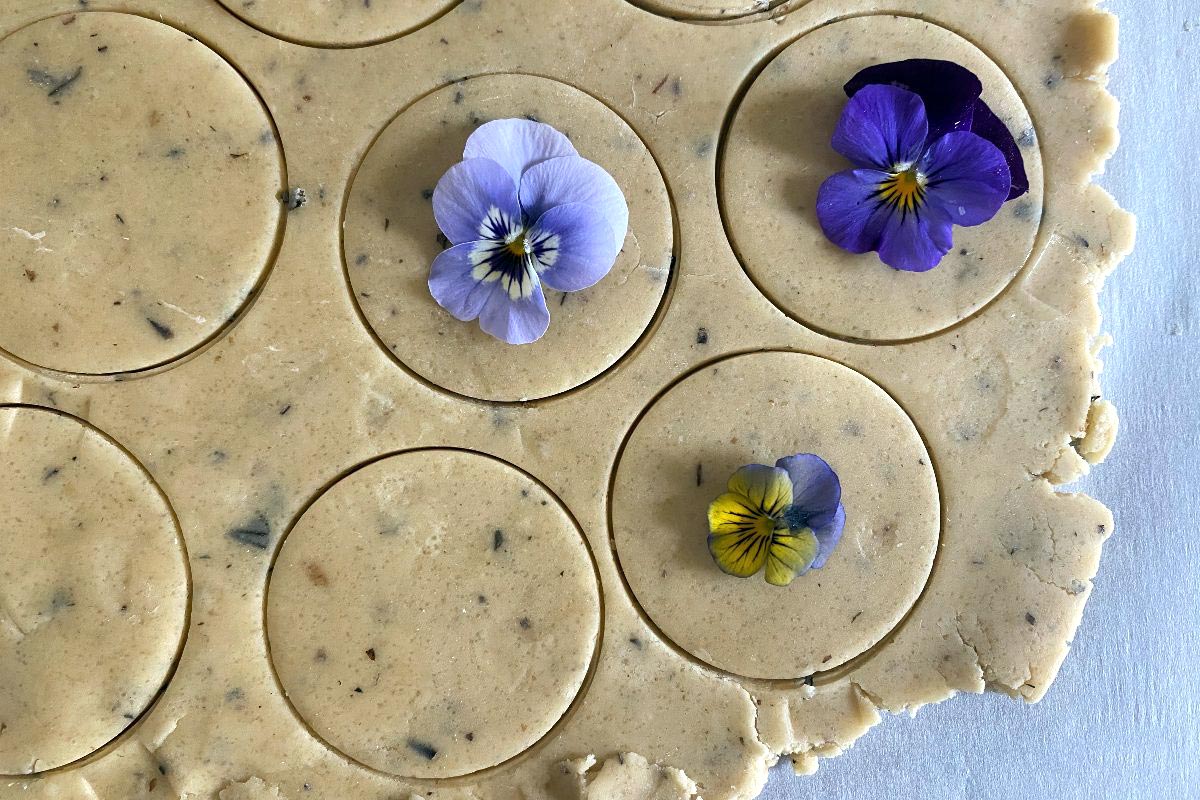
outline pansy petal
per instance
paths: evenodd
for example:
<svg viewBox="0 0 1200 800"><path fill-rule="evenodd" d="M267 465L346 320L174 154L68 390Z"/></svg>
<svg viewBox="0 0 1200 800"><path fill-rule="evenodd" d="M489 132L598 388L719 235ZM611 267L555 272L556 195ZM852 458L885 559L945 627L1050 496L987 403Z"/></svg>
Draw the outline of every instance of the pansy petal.
<svg viewBox="0 0 1200 800"><path fill-rule="evenodd" d="M714 535L720 535L753 531L767 536L775 530L775 520L768 516L746 496L735 492L725 492L709 505L708 512L709 531Z"/></svg>
<svg viewBox="0 0 1200 800"><path fill-rule="evenodd" d="M538 274L543 283L553 289L565 292L579 291L597 283L611 270L619 251L607 222L595 212L592 206L579 203L569 203L548 209L526 234L527 247L539 263Z"/></svg>
<svg viewBox="0 0 1200 800"><path fill-rule="evenodd" d="M866 86L874 84L900 87L916 93L923 101L929 126L929 138L937 138L953 130L972 130L972 121L982 89L980 79L967 68L950 61L927 59L910 59L867 67L855 75L844 87L847 96L853 96Z"/></svg>
<svg viewBox="0 0 1200 800"><path fill-rule="evenodd" d="M1010 130L981 98L975 102L974 118L969 131L994 144L1004 156L1011 175L1011 187L1007 199L1011 200L1028 192L1029 184L1022 154L1018 145Z"/></svg>
<svg viewBox="0 0 1200 800"><path fill-rule="evenodd" d="M527 295L515 298L501 286L503 280L496 282L498 289L490 294L479 315L480 327L487 333L510 344L526 344L534 342L545 334L549 324L549 314L541 287L534 276L531 290Z"/></svg>
<svg viewBox="0 0 1200 800"><path fill-rule="evenodd" d="M778 459L775 466L785 471L793 485L793 505L801 509L808 518L832 512L841 500L841 488L838 476L825 460L814 454L804 453Z"/></svg>
<svg viewBox="0 0 1200 800"><path fill-rule="evenodd" d="M922 159L920 170L926 177L926 203L931 206L940 205L953 223L962 226L975 226L990 220L1008 198L1012 181L1003 153L994 145L976 134L967 132L957 132L945 135L933 144Z"/></svg>
<svg viewBox="0 0 1200 800"><path fill-rule="evenodd" d="M778 516L793 503L792 481L785 470L760 464L753 464L742 467L736 471L730 479L727 487L730 492L742 495L748 499L752 507L760 510L768 516Z"/></svg>
<svg viewBox="0 0 1200 800"><path fill-rule="evenodd" d="M928 133L928 125L924 105L920 97L913 92L892 86L867 85L850 98L839 120L831 141L832 147L859 167L895 171L898 166L910 164L920 156Z"/></svg>
<svg viewBox="0 0 1200 800"><path fill-rule="evenodd" d="M877 249L881 235L891 211L877 196L880 184L888 177L887 173L867 168L837 173L824 181L818 192L816 211L819 223L826 237L837 246L852 253L864 253Z"/></svg>
<svg viewBox="0 0 1200 800"><path fill-rule="evenodd" d="M451 243L458 244L484 239L504 239L503 232L521 224L521 216L516 184L501 165L489 159L473 158L454 165L440 179L433 192L432 203L435 220L442 232Z"/></svg>
<svg viewBox="0 0 1200 800"><path fill-rule="evenodd" d="M880 237L878 252L881 260L894 269L915 272L924 272L935 267L952 247L952 222L940 203L928 203L916 213L890 213Z"/></svg>
<svg viewBox="0 0 1200 800"><path fill-rule="evenodd" d="M803 574L813 563L819 550L818 540L812 531L805 529L797 531L784 531L776 532L768 549L765 576L767 582L776 586L786 586L798 575Z"/></svg>
<svg viewBox="0 0 1200 800"><path fill-rule="evenodd" d="M718 567L725 573L739 577L747 577L757 572L766 562L772 534L753 531L744 532L709 536L708 541L709 550Z"/></svg>
<svg viewBox="0 0 1200 800"><path fill-rule="evenodd" d="M816 555L810 566L811 570L822 568L836 547L843 533L845 522L845 511L843 506L839 503L833 514L822 524L816 525L816 520L811 521L815 524L811 529L818 543L818 547Z"/></svg>
<svg viewBox="0 0 1200 800"><path fill-rule="evenodd" d="M474 320L479 316L490 294L499 285L495 282L486 283L476 280L473 274L475 263L471 256L481 243L469 242L453 246L443 251L434 259L428 281L429 289L436 302L457 319L464 321Z"/></svg>
<svg viewBox="0 0 1200 800"><path fill-rule="evenodd" d="M622 247L628 227L629 212L625 197L614 179L600 166L581 157L573 156L549 159L529 168L522 177L519 192L521 205L529 219L539 219L547 210L560 205L580 203L590 206L608 225L617 250Z"/></svg>
<svg viewBox="0 0 1200 800"><path fill-rule="evenodd" d="M487 158L500 164L510 175L515 185L519 185L521 177L526 170L536 164L551 158L577 155L577 151L566 136L550 125L521 118L492 120L478 127L467 140L463 155L464 159Z"/></svg>

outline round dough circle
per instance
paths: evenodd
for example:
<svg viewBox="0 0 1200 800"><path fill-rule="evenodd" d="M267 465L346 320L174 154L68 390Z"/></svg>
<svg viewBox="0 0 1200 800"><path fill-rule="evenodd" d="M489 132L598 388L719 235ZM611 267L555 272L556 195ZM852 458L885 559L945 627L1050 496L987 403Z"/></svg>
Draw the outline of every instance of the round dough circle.
<svg viewBox="0 0 1200 800"><path fill-rule="evenodd" d="M463 775L504 762L535 744L562 717L580 689L590 665L600 627L600 597L591 556L577 527L558 501L532 478L494 459L460 450L411 451L370 463L333 485L304 512L282 546L269 586L267 617L272 658L279 679L295 709L321 738L348 757L377 770L413 778L443 778Z"/></svg>
<svg viewBox="0 0 1200 800"><path fill-rule="evenodd" d="M629 0L632 4L654 13L676 19L690 19L713 20L734 19L756 13L761 13L781 4L785 0Z"/></svg>
<svg viewBox="0 0 1200 800"><path fill-rule="evenodd" d="M218 334L237 313L262 278L274 249L282 211L277 195L284 182L280 152L270 118L254 92L237 71L207 46L167 25L128 13L84 12L35 22L0 41L0 77L6 92L0 103L0 140L5 142L5 168L0 171L0 195L5 198L5 222L0 234L0 316L0 349L43 368L78 374L109 374L147 369L180 357Z"/></svg>
<svg viewBox="0 0 1200 800"><path fill-rule="evenodd" d="M189 579L181 538L169 505L145 470L103 435L72 418L46 410L0 406L0 631L0 728L0 774L23 774L56 768L89 755L121 733L146 710L171 674L187 625Z"/></svg>
<svg viewBox="0 0 1200 800"><path fill-rule="evenodd" d="M826 240L815 217L815 202L819 186L827 177L852 166L828 144L847 99L841 87L859 70L874 63L930 56L956 61L981 76L986 102L1024 142L1033 143L1031 119L1016 91L1002 71L979 49L955 34L934 24L906 17L868 16L832 23L800 38L771 60L752 83L736 111L727 134L720 171L722 210L732 244L752 280L776 305L798 321L833 336L862 341L897 341L934 333L970 316L997 296L1019 272L1030 255L1040 223L1043 185L1040 154L1036 146L1021 147L1030 182L1030 193L1006 204L992 221L974 228L954 227L954 247L937 268L922 274L889 269L873 252L854 256Z"/></svg>
<svg viewBox="0 0 1200 800"><path fill-rule="evenodd" d="M248 24L272 36L296 43L324 47L350 47L368 45L388 40L410 32L432 21L458 4L459 0L329 0L217 0L228 10Z"/></svg>
<svg viewBox="0 0 1200 800"><path fill-rule="evenodd" d="M356 175L348 197L344 228L345 260L353 295L366 321L386 349L411 371L451 392L482 400L514 401L535 399L567 391L601 374L632 348L656 315L667 286L672 261L673 233L669 196L655 161L635 132L611 110L587 94L554 80L524 75L489 75L458 82L426 96L395 118L372 145ZM514 347L487 335L476 322L459 322L435 303L427 287L429 267L441 248L429 196L444 171L461 159L466 138L484 120L528 115L552 125L570 137L581 155L603 166L623 189L630 209L630 230L612 271L594 287L567 295L545 288L551 319L546 336L532 344Z"/></svg>
<svg viewBox="0 0 1200 800"><path fill-rule="evenodd" d="M860 374L829 360L803 354L775 352L736 356L689 375L659 398L636 424L618 462L611 501L614 541L620 566L638 603L663 634L696 658L716 668L748 678L794 679L839 666L872 647L897 625L918 598L930 574L939 536L940 514L937 484L924 444L908 416L883 390ZM738 467L751 463L774 464L779 457L806 452L821 455L841 479L847 521L841 541L826 565L781 588L768 585L760 573L743 580L721 573L708 552L706 510Z"/></svg>

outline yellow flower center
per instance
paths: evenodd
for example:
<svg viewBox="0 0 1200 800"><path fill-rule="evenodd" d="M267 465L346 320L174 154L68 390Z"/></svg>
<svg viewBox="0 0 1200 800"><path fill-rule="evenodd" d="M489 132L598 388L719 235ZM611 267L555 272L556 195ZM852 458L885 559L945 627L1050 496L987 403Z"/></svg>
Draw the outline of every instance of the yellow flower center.
<svg viewBox="0 0 1200 800"><path fill-rule="evenodd" d="M516 257L522 257L528 254L528 250L527 241L524 232L518 234L510 241L505 244L506 248L509 253Z"/></svg>
<svg viewBox="0 0 1200 800"><path fill-rule="evenodd" d="M756 535L767 537L772 535L778 530L787 528L781 519L763 513L763 514L755 516L753 523Z"/></svg>
<svg viewBox="0 0 1200 800"><path fill-rule="evenodd" d="M898 168L879 184L876 195L884 202L905 213L914 211L923 205L927 180L924 175L920 174L915 167L910 166Z"/></svg>

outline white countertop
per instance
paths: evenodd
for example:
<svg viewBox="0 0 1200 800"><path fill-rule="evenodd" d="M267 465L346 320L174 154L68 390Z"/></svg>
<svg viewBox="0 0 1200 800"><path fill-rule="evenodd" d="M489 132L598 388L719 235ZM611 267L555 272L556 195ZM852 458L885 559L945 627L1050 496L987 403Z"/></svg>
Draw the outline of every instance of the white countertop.
<svg viewBox="0 0 1200 800"><path fill-rule="evenodd" d="M812 778L794 778L786 761L776 768L763 798L770 800L832 800L1080 798L1175 800L1200 797L1200 637L1200 422L1200 20L1200 2L1180 0L1110 0L1106 6L1121 17L1121 57L1111 72L1111 89L1122 103L1122 143L1101 181L1139 220L1137 248L1108 281L1101 299L1107 329L1117 341L1104 355L1103 389L1121 413L1121 435L1110 459L1077 487L1105 502L1116 514L1116 533L1105 546L1101 568L1073 648L1046 699L1032 707L999 694L963 695L920 711L916 717L887 717L844 755L824 761Z"/></svg>

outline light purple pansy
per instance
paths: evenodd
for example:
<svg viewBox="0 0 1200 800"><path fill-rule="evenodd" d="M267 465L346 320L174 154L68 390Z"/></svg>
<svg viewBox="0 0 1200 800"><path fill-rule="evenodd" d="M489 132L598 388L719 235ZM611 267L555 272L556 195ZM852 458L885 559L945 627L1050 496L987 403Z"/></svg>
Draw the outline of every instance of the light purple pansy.
<svg viewBox="0 0 1200 800"><path fill-rule="evenodd" d="M816 569L823 567L841 538L845 522L845 510L841 500L841 487L839 477L825 460L816 455L806 453L778 459L775 466L786 471L793 484L793 504L783 515L790 528L810 528L816 537L819 545L816 557L809 568Z"/></svg>
<svg viewBox="0 0 1200 800"><path fill-rule="evenodd" d="M952 247L952 226L976 226L991 220L1013 193L1025 190L1015 185L1009 155L989 139L970 130L974 114L983 124L992 112L979 112L978 92L949 91L971 114L962 111L957 117L937 106L932 126L925 97L902 86L871 83L855 90L842 114L832 140L832 147L856 166L831 176L819 188L816 211L823 232L834 244L852 253L878 252L880 259L894 269L919 272L933 268Z"/></svg>
<svg viewBox="0 0 1200 800"><path fill-rule="evenodd" d="M427 285L436 302L461 321L478 320L483 331L510 344L526 344L538 340L548 329L549 314L542 286L566 293L593 286L610 271L621 249L628 226L628 208L623 194L613 178L600 166L579 156L567 137L549 125L524 119L501 119L481 125L467 140L463 160L449 169L437 183L432 199L435 221L451 245L434 259Z"/></svg>

